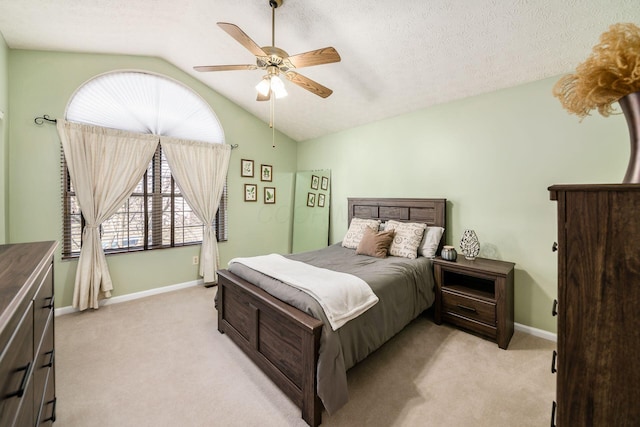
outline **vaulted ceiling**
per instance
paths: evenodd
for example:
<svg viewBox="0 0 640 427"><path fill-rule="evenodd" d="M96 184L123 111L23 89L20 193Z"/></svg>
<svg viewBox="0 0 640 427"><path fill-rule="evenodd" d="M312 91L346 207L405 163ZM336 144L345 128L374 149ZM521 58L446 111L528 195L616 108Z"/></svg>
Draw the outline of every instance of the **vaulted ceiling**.
<svg viewBox="0 0 640 427"><path fill-rule="evenodd" d="M300 69L300 73L334 90L326 100L286 81L288 97L276 101L276 128L296 140L301 141L435 105L570 72L589 55L601 34L616 22L632 22L640 25L640 4L635 0L430 0L376 1L372 0L286 0L276 11L275 45L292 55L333 45L342 57L341 62ZM0 0L0 30L10 48L158 56L175 65L266 122L269 117L269 103L256 101L255 86L265 73L261 70L200 73L193 70L195 65L255 64L253 55L215 24L221 21L235 24L260 46L271 45L271 9L267 0Z"/></svg>

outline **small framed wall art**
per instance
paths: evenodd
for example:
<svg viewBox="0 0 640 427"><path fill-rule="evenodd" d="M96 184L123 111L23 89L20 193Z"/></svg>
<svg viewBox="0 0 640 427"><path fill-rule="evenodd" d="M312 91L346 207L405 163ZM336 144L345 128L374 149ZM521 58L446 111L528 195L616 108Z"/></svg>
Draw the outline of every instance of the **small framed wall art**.
<svg viewBox="0 0 640 427"><path fill-rule="evenodd" d="M328 188L329 182L329 178L324 176L323 176L321 180L321 189L323 190L327 190Z"/></svg>
<svg viewBox="0 0 640 427"><path fill-rule="evenodd" d="M274 187L264 187L264 204L275 204L276 202L276 188Z"/></svg>
<svg viewBox="0 0 640 427"><path fill-rule="evenodd" d="M252 160L245 159L241 159L241 176L244 177L254 177L254 161Z"/></svg>
<svg viewBox="0 0 640 427"><path fill-rule="evenodd" d="M307 199L307 206L310 207L314 207L315 205L315 193L310 193L309 191Z"/></svg>
<svg viewBox="0 0 640 427"><path fill-rule="evenodd" d="M321 194L318 194L317 206L320 207L324 207L325 205L325 194L319 193Z"/></svg>
<svg viewBox="0 0 640 427"><path fill-rule="evenodd" d="M272 165L268 165L262 164L261 167L261 175L260 177L261 181L271 182L272 180L272 175L273 169Z"/></svg>
<svg viewBox="0 0 640 427"><path fill-rule="evenodd" d="M247 202L253 202L257 201L257 185L255 184L244 184L244 201Z"/></svg>
<svg viewBox="0 0 640 427"><path fill-rule="evenodd" d="M311 180L311 189L316 190L318 190L319 186L319 177L315 175L312 175Z"/></svg>

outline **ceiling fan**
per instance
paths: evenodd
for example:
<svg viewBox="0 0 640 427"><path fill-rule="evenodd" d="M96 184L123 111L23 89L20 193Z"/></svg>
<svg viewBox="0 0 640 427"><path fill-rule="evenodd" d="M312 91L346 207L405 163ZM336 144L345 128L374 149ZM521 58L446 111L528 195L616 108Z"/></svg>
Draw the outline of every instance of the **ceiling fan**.
<svg viewBox="0 0 640 427"><path fill-rule="evenodd" d="M280 98L287 95L285 86L279 76L284 75L287 80L323 98L330 96L334 91L294 71L294 69L336 62L342 60L337 52L332 46L291 56L283 50L275 46L275 9L283 4L283 0L268 0L272 11L272 45L260 47L236 25L219 21L217 25L256 56L256 64L195 66L194 69L201 72L239 70L252 70L261 69L266 71L267 73L256 87L258 92L257 101L266 101L270 99L272 92L275 98Z"/></svg>

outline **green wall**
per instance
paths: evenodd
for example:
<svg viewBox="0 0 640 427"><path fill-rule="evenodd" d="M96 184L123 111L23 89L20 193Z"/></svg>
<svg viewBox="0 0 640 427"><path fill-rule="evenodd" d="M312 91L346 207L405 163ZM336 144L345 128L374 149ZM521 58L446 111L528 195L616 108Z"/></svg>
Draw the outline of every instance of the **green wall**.
<svg viewBox="0 0 640 427"><path fill-rule="evenodd" d="M556 332L556 321L551 315L552 300L557 296L557 257L551 250L552 243L557 240L556 203L549 200L548 186L558 183L616 183L621 181L626 169L629 152L629 138L625 120L621 115L604 118L597 114L582 121L565 112L550 92L557 77L441 105L355 128L298 144L298 169L332 169L331 242L341 241L347 229L347 197L442 197L448 200L446 242L458 246L463 229L475 229L481 244L481 256L516 262L515 322L549 331Z"/></svg>
<svg viewBox="0 0 640 427"><path fill-rule="evenodd" d="M193 78L161 59L148 57L9 50L8 55L9 104L10 108L8 191L8 243L44 240L61 240L60 144L55 126L47 124L38 127L33 121L36 116L47 114L55 118L62 118L68 101L76 89L86 81L101 73L116 70L131 69L153 71L179 80L200 94L215 111L224 129L227 143L240 145L232 153L228 177L229 201L229 241L219 243L221 263L224 267L232 257L277 252L288 252L290 248L293 182L296 168L296 143L279 133L277 148L272 149L270 128L266 124ZM192 265L192 257L199 254L199 246L107 256L114 285L114 296L197 280L197 266ZM277 204L265 205L262 200L262 184L258 179L240 178L240 158L253 159L256 165L264 163L273 165L273 182L268 185L277 187ZM62 307L71 305L76 261L62 261L58 250L55 258L56 306ZM243 202L243 183L256 183L259 187L258 203ZM6 78L3 69L6 47L0 42L0 109L5 99L3 89Z"/></svg>
<svg viewBox="0 0 640 427"><path fill-rule="evenodd" d="M8 112L9 103L8 98L8 48L2 35L0 32L0 114L3 118L0 117L0 244L6 243L7 239L7 215L8 183L7 177L8 171L8 133L9 129L7 122L9 117Z"/></svg>
<svg viewBox="0 0 640 427"><path fill-rule="evenodd" d="M0 107L5 113L0 183L3 193L0 203L0 237L11 243L61 239L59 141L55 128L51 125L35 126L32 118L44 114L62 118L69 98L82 83L100 73L121 69L149 70L175 78L198 92L212 107L222 123L228 143L238 143L241 147L233 151L229 173L229 218L230 240L220 244L221 261L224 266L231 257L290 251L294 178L296 170L331 169L331 242L340 241L347 229L347 197L447 197L447 242L457 245L464 228L475 228L481 243L481 256L516 262L516 322L554 332L556 320L549 315L556 292L557 259L550 246L557 239L555 202L550 202L547 187L556 183L619 183L625 171L629 153L627 128L623 116L605 118L595 115L581 121L565 112L550 91L557 77L429 108L297 144L282 134L277 149L271 149L269 126L162 59L145 57L10 50L0 41ZM199 246L107 257L117 296L198 279L197 268L190 263ZM263 205L260 179L240 178L239 167L241 157L273 165L278 204ZM55 262L57 306L71 305L76 261L61 261L58 251ZM244 203L242 193L245 182L259 185L259 203Z"/></svg>

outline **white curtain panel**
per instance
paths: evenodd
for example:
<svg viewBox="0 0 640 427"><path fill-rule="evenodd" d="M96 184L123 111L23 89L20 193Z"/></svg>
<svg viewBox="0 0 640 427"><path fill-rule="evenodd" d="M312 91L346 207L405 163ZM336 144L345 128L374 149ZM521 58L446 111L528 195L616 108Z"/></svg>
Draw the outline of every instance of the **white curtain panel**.
<svg viewBox="0 0 640 427"><path fill-rule="evenodd" d="M231 147L227 144L199 142L166 137L161 137L161 146L178 187L187 202L205 226L200 255L200 262L199 273L205 283L216 283L219 264L218 248L214 224L228 169Z"/></svg>
<svg viewBox="0 0 640 427"><path fill-rule="evenodd" d="M113 288L100 237L99 228L100 224L114 214L130 196L141 179L158 145L158 135L134 134L130 132L58 120L57 126L67 163L70 176L86 225L83 231L83 242L76 273L73 301L73 307L82 310L89 308L97 309L99 299L110 297Z"/></svg>

